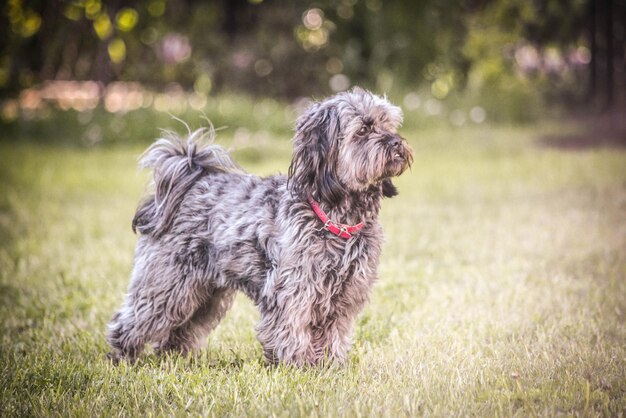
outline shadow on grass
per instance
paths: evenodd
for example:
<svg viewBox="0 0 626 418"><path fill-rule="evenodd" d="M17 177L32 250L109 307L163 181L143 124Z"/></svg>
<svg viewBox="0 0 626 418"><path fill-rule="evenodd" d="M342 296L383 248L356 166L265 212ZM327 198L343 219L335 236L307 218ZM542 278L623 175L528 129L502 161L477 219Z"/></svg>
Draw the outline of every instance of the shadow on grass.
<svg viewBox="0 0 626 418"><path fill-rule="evenodd" d="M250 368L268 373L280 373L285 372L308 375L322 375L338 372L346 368L331 361L324 361L320 364L299 366L285 363L272 364L267 362L260 353L246 351L243 355L232 349L212 351L206 348L194 353L184 354L174 352L158 353L149 348L134 363L124 360L116 364L111 361L105 356L103 361L115 368L126 369L133 369L137 371L145 371L160 370L166 372L172 371L189 373L210 370L227 373L242 372L245 368ZM358 364L358 359L350 359L353 365Z"/></svg>
<svg viewBox="0 0 626 418"><path fill-rule="evenodd" d="M539 140L540 144L549 148L553 148L573 151L594 149L601 148L626 148L626 109L618 109L599 115L584 116L569 122L579 128L574 133L567 132L542 136Z"/></svg>
<svg viewBox="0 0 626 418"><path fill-rule="evenodd" d="M105 360L116 367L124 364L128 367L139 369L155 369L168 370L173 368L178 370L191 371L208 368L212 369L231 370L241 370L245 364L250 362L259 363L263 362L259 359L246 359L232 352L233 356L221 357L213 357L203 352L185 355L173 352L169 353L160 353L150 352L142 355L133 363L123 360L117 366L105 356Z"/></svg>

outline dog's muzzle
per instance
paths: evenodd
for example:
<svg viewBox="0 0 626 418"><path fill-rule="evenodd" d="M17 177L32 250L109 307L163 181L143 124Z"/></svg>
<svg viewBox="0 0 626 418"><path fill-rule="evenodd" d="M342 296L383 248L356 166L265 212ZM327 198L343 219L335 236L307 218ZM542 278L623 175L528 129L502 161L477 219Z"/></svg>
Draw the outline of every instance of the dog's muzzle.
<svg viewBox="0 0 626 418"><path fill-rule="evenodd" d="M413 159L412 154L412 150L408 144L405 139L398 135L394 134L387 137L386 144L388 148L388 152L390 156L390 162L394 164L398 163L402 163L402 171L411 164Z"/></svg>

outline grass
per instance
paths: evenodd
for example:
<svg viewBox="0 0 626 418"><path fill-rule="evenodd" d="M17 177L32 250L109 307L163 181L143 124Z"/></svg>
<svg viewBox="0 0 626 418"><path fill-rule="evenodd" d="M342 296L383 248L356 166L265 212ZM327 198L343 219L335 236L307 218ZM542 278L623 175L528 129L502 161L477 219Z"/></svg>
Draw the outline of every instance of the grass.
<svg viewBox="0 0 626 418"><path fill-rule="evenodd" d="M0 416L178 415L243 416L536 416L625 416L626 403L626 149L595 147L571 152L537 145L540 136L565 129L560 125L523 128L477 127L460 130L445 128L404 131L416 150L413 170L396 181L401 195L384 203L382 218L387 240L371 302L359 318L355 343L348 366L319 369L266 368L253 329L258 313L243 295L197 357L157 357L148 351L135 366L111 366L106 360L105 325L121 302L126 289L136 237L130 232L130 220L147 178L134 167L143 145L115 145L99 149L43 145L43 141L1 141L0 151ZM286 170L289 156L288 133L282 132L275 140L235 151L238 159L250 171L262 175ZM221 142L232 145L231 131L223 131Z"/></svg>

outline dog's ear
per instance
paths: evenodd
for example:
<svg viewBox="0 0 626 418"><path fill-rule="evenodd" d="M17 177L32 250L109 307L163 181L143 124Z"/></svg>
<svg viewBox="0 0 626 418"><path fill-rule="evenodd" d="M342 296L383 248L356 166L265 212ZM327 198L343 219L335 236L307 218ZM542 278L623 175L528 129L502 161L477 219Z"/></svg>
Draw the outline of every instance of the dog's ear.
<svg viewBox="0 0 626 418"><path fill-rule="evenodd" d="M292 161L288 171L289 179L288 184L291 191L305 198L309 195L332 206L338 204L345 195L345 190L338 180L335 172L338 155L338 140L341 132L337 110L333 104L324 102L313 105L296 122L296 133L293 140L294 146Z"/></svg>
<svg viewBox="0 0 626 418"><path fill-rule="evenodd" d="M398 191L394 184L392 183L391 179L386 179L382 181L382 192L384 197L390 198L395 196L398 195Z"/></svg>

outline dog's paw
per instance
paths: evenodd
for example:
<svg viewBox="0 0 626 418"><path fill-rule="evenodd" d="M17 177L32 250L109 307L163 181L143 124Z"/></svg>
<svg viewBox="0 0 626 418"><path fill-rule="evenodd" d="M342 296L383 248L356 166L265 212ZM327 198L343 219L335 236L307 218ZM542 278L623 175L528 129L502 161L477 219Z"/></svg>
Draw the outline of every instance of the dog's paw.
<svg viewBox="0 0 626 418"><path fill-rule="evenodd" d="M124 357L120 354L122 353L112 351L112 352L107 353L106 357L112 365L117 366L119 363L121 358L123 358Z"/></svg>
<svg viewBox="0 0 626 418"><path fill-rule="evenodd" d="M121 361L128 361L129 365L134 365L136 361L137 360L135 356L131 356L125 355L122 352L118 351L112 351L108 353L107 353L106 357L112 365L117 366L119 365Z"/></svg>

